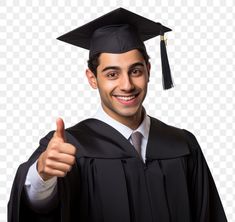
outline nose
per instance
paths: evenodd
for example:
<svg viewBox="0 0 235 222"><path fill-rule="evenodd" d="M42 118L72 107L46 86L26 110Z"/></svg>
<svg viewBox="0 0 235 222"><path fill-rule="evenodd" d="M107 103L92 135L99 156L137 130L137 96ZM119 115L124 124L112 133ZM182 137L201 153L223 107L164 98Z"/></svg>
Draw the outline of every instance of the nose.
<svg viewBox="0 0 235 222"><path fill-rule="evenodd" d="M124 73L120 79L120 86L119 86L122 91L130 91L134 89L134 85L130 76L126 73L125 75Z"/></svg>

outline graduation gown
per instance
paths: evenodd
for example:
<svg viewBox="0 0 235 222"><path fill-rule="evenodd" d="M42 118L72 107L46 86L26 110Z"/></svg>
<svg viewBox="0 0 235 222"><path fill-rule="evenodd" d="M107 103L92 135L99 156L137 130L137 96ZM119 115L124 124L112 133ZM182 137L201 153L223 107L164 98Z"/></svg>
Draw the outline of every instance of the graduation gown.
<svg viewBox="0 0 235 222"><path fill-rule="evenodd" d="M71 171L63 178L58 178L58 187L59 203L53 208L41 212L31 208L28 204L24 192L24 184L28 169L45 149L49 141L53 135L53 131L40 140L40 146L27 161L19 167L14 180L8 206L8 222L59 222L175 222L223 222L227 221L214 181L199 145L194 135L188 131L171 126L151 117L151 122L146 154L146 163L143 162L130 142L116 130L102 121L95 119L87 119L70 128L66 129L67 142L73 144L77 149L76 162Z"/></svg>

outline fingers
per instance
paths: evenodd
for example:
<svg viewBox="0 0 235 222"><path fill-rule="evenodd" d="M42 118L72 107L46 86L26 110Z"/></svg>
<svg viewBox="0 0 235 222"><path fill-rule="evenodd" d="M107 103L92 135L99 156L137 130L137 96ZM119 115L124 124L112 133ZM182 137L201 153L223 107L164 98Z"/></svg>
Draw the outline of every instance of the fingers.
<svg viewBox="0 0 235 222"><path fill-rule="evenodd" d="M62 153L57 153L52 151L52 153L51 151L49 155L48 153L48 159L54 161L56 161L60 163L64 163L69 165L73 165L75 162L75 156L73 155Z"/></svg>
<svg viewBox="0 0 235 222"><path fill-rule="evenodd" d="M65 177L67 175L68 171L62 171L55 169L49 168L45 168L44 173L40 175L44 180L47 180L55 176L58 177ZM51 176L48 176L49 175Z"/></svg>
<svg viewBox="0 0 235 222"><path fill-rule="evenodd" d="M45 167L45 171L49 171L49 170L54 171L56 170L61 171L66 173L70 171L72 169L72 165L56 161L52 160L47 160ZM47 172L49 173L51 172Z"/></svg>
<svg viewBox="0 0 235 222"><path fill-rule="evenodd" d="M73 155L77 154L76 153L76 149L72 144L66 143L52 143L51 146L51 150L54 150L60 153L68 154Z"/></svg>
<svg viewBox="0 0 235 222"><path fill-rule="evenodd" d="M71 171L73 164L74 166L75 160L75 156L69 154L59 153L58 153L55 155L54 156L52 151L46 160L45 160L43 172L44 172L44 176L46 173L46 175L62 177L66 176L66 174L70 171Z"/></svg>
<svg viewBox="0 0 235 222"><path fill-rule="evenodd" d="M54 149L55 150L46 151L41 154L38 160L37 168L40 176L41 176L43 180L47 180L55 176L60 177L64 177L72 168L72 167L75 163L75 155L63 153L64 152L61 153Z"/></svg>
<svg viewBox="0 0 235 222"><path fill-rule="evenodd" d="M64 122L62 118L58 118L56 121L56 128L55 135L60 138L64 141L65 141L65 129Z"/></svg>

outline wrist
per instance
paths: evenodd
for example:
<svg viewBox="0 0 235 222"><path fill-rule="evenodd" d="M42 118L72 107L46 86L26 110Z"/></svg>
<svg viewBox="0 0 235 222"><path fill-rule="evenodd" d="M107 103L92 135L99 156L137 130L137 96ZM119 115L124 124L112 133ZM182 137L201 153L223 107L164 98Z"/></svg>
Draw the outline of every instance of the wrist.
<svg viewBox="0 0 235 222"><path fill-rule="evenodd" d="M44 153L46 152L43 152L39 157L37 163L36 168L40 177L45 181L46 181L52 178L54 176L51 176L46 173L45 173L44 169L45 169L43 161Z"/></svg>

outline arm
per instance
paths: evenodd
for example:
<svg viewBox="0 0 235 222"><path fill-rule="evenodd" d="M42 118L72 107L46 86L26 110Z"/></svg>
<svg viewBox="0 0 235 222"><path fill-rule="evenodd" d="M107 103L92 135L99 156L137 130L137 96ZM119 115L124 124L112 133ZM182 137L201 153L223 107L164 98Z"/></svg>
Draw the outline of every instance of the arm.
<svg viewBox="0 0 235 222"><path fill-rule="evenodd" d="M76 149L73 145L66 143L64 135L64 127L63 120L57 120L57 130L48 134L40 140L40 145L36 151L32 155L27 162L20 165L15 176L8 204L8 222L26 222L38 220L39 221L48 221L53 222L60 221L61 215L65 215L65 210L69 210L69 208L61 208L61 201L64 197L64 194L69 187L63 184L67 184L68 178L63 179L71 169L73 164L75 163L75 155ZM59 199L59 204L52 204L53 207L48 208L43 205L45 209L34 209L30 204L27 192L27 185L32 184L27 176L30 175L31 170L37 170L36 175L40 176L43 181L52 185L53 178L60 177L56 183L57 183L53 190L49 197L53 199L52 203L56 203L53 198L55 197ZM37 162L39 167L29 170ZM43 201L48 201L46 197Z"/></svg>
<svg viewBox="0 0 235 222"><path fill-rule="evenodd" d="M58 203L57 188L57 178L56 176L51 178L51 179L44 181L40 176L37 170L37 160L29 169L25 182L24 188L25 190L26 197L30 205L33 209L38 210L45 208L47 209Z"/></svg>
<svg viewBox="0 0 235 222"><path fill-rule="evenodd" d="M191 202L192 216L195 222L227 222L226 216L218 193L217 189L209 168L206 161L199 144L197 140L193 134L186 130L184 130L188 143L189 147L191 151L191 155L188 162L189 170L188 176L189 180L189 189L191 194L192 194L190 202Z"/></svg>

